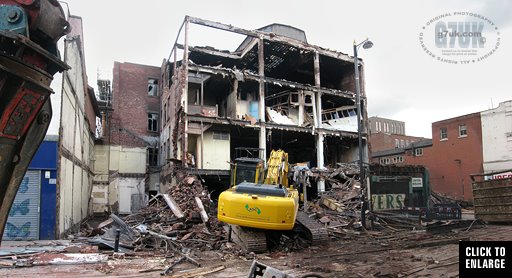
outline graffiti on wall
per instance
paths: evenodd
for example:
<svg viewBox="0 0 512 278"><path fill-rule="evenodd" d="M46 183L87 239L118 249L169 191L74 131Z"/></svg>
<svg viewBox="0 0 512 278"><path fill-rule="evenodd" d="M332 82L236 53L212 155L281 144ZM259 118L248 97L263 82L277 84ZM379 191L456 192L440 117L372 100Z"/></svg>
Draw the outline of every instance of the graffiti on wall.
<svg viewBox="0 0 512 278"><path fill-rule="evenodd" d="M26 238L30 236L32 221L22 221L20 224L21 217L19 216L24 216L30 213L30 198L24 195L29 191L29 177L25 176L22 181L19 188L17 193L17 197L13 203L10 211L9 212L9 217L5 227L5 236L9 239L22 239Z"/></svg>
<svg viewBox="0 0 512 278"><path fill-rule="evenodd" d="M27 222L20 227L18 227L15 225L9 222L7 222L6 227L6 233L8 238L13 238L11 239L20 238L27 238L30 234L31 222Z"/></svg>

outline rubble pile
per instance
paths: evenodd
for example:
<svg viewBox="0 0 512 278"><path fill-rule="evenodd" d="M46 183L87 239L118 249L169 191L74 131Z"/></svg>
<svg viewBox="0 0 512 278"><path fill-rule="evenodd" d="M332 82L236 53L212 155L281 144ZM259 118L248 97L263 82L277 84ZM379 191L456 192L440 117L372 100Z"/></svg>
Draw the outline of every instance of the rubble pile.
<svg viewBox="0 0 512 278"><path fill-rule="evenodd" d="M163 253L174 252L180 253L184 250L193 250L202 251L234 248L233 245L226 246L227 237L222 225L216 218L216 206L211 200L207 190L196 176L178 174L178 183L170 187L167 194L159 194L150 199L147 206L134 213L121 218L113 214L110 219L101 225L111 227L101 236L101 240L92 240L113 247L116 231L119 229L121 248L131 249L135 251L159 251Z"/></svg>
<svg viewBox="0 0 512 278"><path fill-rule="evenodd" d="M324 192L315 200L308 202L306 210L309 213L314 213L319 221L327 227L331 235L335 237L346 232L339 231L344 229L361 228L359 220L361 205L360 193L361 187L359 180L359 171L357 165L353 164L339 164L337 169L329 169L321 171L315 171L311 176L317 179L324 179L327 190Z"/></svg>
<svg viewBox="0 0 512 278"><path fill-rule="evenodd" d="M226 254L243 254L242 249L236 245L228 242L227 230L224 224L219 222L216 216L217 206L211 199L207 189L196 176L177 173L177 184L171 186L167 193L157 195L150 199L147 207L123 218L112 215L109 223L103 225L114 224L101 238L101 243L113 247L116 229L120 230L121 247L137 251L154 251L179 253L183 250L195 250L199 251L216 250ZM306 186L316 186L315 182L321 179L325 181L326 191L319 194L305 203L301 209L312 218L320 222L327 230L331 239L347 239L364 231L360 220L361 212L361 187L358 168L356 164L338 164L338 168L317 170L301 169L299 174L294 175L294 183ZM432 229L442 230L455 225L445 223L427 226L418 215L410 215L397 211L367 211L367 228L391 232ZM270 237L270 247L273 252L285 252L304 249L309 245L306 239L293 232L276 233L275 238Z"/></svg>

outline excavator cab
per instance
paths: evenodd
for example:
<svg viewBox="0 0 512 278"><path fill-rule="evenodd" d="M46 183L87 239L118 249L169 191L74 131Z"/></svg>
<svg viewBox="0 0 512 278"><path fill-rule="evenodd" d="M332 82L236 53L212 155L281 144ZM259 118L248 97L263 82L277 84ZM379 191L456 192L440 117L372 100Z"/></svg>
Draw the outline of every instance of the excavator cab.
<svg viewBox="0 0 512 278"><path fill-rule="evenodd" d="M258 182L263 180L264 169L263 166L263 162L260 158L241 157L235 159L235 163L231 164L230 179L230 188L243 182L259 183Z"/></svg>

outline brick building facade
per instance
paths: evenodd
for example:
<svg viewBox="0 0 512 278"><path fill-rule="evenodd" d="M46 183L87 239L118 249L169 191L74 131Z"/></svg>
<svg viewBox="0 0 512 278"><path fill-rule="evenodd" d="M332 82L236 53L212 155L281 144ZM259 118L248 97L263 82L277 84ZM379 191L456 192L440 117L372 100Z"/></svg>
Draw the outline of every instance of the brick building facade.
<svg viewBox="0 0 512 278"><path fill-rule="evenodd" d="M112 99L112 107L110 135L110 144L115 145L120 145L128 147L136 147L157 146L160 128L159 120L160 114L160 96L158 88L158 82L160 78L160 68L151 66L128 63L115 62L113 72Z"/></svg>
<svg viewBox="0 0 512 278"><path fill-rule="evenodd" d="M431 155L425 157L424 165L429 169L432 187L433 190L459 199L472 200L473 196L472 194L470 174L479 173L483 172L482 130L480 113L478 112L432 123L432 141L433 143Z"/></svg>

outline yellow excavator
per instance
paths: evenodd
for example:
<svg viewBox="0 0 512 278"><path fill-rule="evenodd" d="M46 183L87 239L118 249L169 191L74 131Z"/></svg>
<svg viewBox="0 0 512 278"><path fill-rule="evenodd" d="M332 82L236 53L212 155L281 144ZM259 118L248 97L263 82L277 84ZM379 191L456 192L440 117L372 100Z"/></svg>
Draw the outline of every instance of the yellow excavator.
<svg viewBox="0 0 512 278"><path fill-rule="evenodd" d="M289 184L288 179L289 166L288 161L288 154L282 150L272 150L268 160L266 172L262 160L254 157L237 157L231 167L230 188L220 194L218 201L218 219L223 222L228 223L230 228L230 234L247 252L263 252L267 250L267 244L265 232L299 230L304 232L305 236L314 245L324 242L328 240L327 232L322 225L310 218L303 212L299 211L299 192L294 186Z"/></svg>

